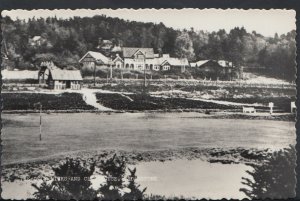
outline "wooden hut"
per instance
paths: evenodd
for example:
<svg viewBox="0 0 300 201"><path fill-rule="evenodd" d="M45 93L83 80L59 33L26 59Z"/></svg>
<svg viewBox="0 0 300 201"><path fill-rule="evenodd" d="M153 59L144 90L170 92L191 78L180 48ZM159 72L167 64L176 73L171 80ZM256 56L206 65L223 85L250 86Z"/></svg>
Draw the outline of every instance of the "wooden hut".
<svg viewBox="0 0 300 201"><path fill-rule="evenodd" d="M39 83L46 83L50 89L60 90L67 89L80 90L81 88L83 79L79 70L70 70L62 69L56 67L52 68L42 69L44 70L43 72L39 72Z"/></svg>

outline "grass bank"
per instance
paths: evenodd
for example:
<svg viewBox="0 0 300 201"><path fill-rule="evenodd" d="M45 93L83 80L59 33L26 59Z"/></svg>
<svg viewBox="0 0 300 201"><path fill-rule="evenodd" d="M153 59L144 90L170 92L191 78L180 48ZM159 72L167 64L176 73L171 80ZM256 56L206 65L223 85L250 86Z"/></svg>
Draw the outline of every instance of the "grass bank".
<svg viewBox="0 0 300 201"><path fill-rule="evenodd" d="M266 149L252 149L238 148L234 149L212 148L203 149L195 147L193 148L169 149L165 150L139 151L106 150L96 150L92 152L82 152L59 156L54 158L46 158L39 160L23 163L16 163L4 165L2 171L2 177L3 181L8 181L12 182L15 180L20 180L41 178L47 176L46 173L50 171L52 166L57 165L61 161L65 159L65 157L78 158L86 160L93 158L97 161L99 161L110 158L115 154L122 156L125 158L126 163L134 165L142 162L161 161L159 162L170 161L180 159L184 159L193 160L198 159L205 160L211 163L233 164L244 163L249 164L247 163L256 164L268 158L272 155L272 150ZM14 174L10 174L13 170Z"/></svg>

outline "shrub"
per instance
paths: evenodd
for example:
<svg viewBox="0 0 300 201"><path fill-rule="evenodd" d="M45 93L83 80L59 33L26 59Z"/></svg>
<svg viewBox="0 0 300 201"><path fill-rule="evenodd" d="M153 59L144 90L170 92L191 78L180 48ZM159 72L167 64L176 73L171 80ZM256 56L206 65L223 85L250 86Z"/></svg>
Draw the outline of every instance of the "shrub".
<svg viewBox="0 0 300 201"><path fill-rule="evenodd" d="M112 158L105 160L101 160L101 162L99 166L98 166L103 175L104 175L106 182L100 186L99 191L101 194L101 199L107 200L111 200L122 199L121 190L124 186L123 184L124 180L123 180L125 173L126 168L126 164L124 158L118 157L117 158L116 153Z"/></svg>
<svg viewBox="0 0 300 201"><path fill-rule="evenodd" d="M127 187L129 190L129 192L126 192L123 197L126 200L140 200L144 198L144 194L147 188L145 188L142 190L139 189L140 185L136 183L137 176L136 175L136 168L132 169L132 170L128 168L130 175L128 176L129 184L128 183Z"/></svg>
<svg viewBox="0 0 300 201"><path fill-rule="evenodd" d="M242 178L243 180L242 184L246 185L249 188L241 188L240 191L244 192L249 198L254 199L264 199L268 198L277 199L284 199L291 198L295 197L296 177L295 171L296 163L296 152L294 147L290 146L289 148L274 152L271 158L261 165L256 164L252 165L254 171L246 171L252 178Z"/></svg>
<svg viewBox="0 0 300 201"><path fill-rule="evenodd" d="M90 160L88 164L87 161L78 159L69 159L67 158L65 163L60 164L59 166L53 169L55 176L54 180L49 184L45 181L39 186L32 184L38 191L34 193L35 198L43 200L44 199L71 200L69 199L84 200L89 200L96 199L97 195L96 191L91 188L91 184L90 179L91 175L94 173L95 167L95 162Z"/></svg>
<svg viewBox="0 0 300 201"><path fill-rule="evenodd" d="M39 102L43 105L43 110L71 110L75 109L90 110L95 109L93 106L87 105L83 99L81 94L77 93L70 93L54 94L32 93L2 93L1 95L3 99L3 110L31 110L35 109L34 106L35 103Z"/></svg>
<svg viewBox="0 0 300 201"><path fill-rule="evenodd" d="M91 176L94 174L96 165L95 161L89 160L71 159L67 158L65 162L53 169L55 176L53 180L49 184L45 181L40 185L33 184L31 185L38 190L34 194L34 198L44 200L44 199L67 200L73 199L80 200L93 200L97 199L106 200L134 200L143 199L146 188L142 190L139 189L140 185L136 183L137 176L136 175L136 167L132 170L128 169L130 173L127 178L129 183L125 185L125 177L126 165L124 157L119 157L115 155L113 157L106 160L101 160L97 167L100 169L100 174L104 175L106 181L96 190L92 189L92 184L90 180Z"/></svg>

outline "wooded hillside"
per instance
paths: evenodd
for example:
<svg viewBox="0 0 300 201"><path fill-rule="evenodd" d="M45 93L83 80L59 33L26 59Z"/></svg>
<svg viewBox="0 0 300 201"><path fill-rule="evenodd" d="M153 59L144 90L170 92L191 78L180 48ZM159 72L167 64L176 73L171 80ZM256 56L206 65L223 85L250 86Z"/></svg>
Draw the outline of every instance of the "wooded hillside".
<svg viewBox="0 0 300 201"><path fill-rule="evenodd" d="M190 30L175 30L166 26L162 23L158 24L127 21L121 19L109 17L102 15L89 18L87 17L83 18L75 17L70 19L44 18L37 19L33 18L27 21L21 20L11 20L8 16L2 19L3 42L1 52L9 58L4 60L3 67L9 68L28 69L36 69L39 62L45 58L51 58L60 66L72 66L76 67L80 58L89 50L93 50L97 47L99 38L111 40L116 44L132 47L152 47L156 53L168 53L172 56L185 57L191 61L195 61L203 59L223 59L231 61L237 66L266 67L266 73L271 76L285 79L291 81L295 79L296 66L295 61L296 53L295 30L283 35L274 34L274 37L266 37L255 32L249 33L243 28L234 28L228 34L224 29L217 32L196 31L191 28ZM30 40L35 36L41 36L45 41L40 46L30 45Z"/></svg>

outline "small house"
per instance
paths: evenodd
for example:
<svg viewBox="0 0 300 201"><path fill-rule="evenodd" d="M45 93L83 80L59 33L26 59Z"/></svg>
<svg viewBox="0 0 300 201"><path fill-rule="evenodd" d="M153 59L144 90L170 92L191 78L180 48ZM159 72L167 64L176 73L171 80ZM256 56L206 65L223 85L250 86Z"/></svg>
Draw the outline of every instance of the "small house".
<svg viewBox="0 0 300 201"><path fill-rule="evenodd" d="M110 61L110 58L107 57L101 53L100 52L88 51L79 61L79 63L81 63L83 68L86 68L92 70L98 66L108 66Z"/></svg>
<svg viewBox="0 0 300 201"><path fill-rule="evenodd" d="M160 62L160 70L163 71L167 71L171 70L174 71L183 72L187 69L185 68L190 66L188 60L185 58L175 58L171 57L168 55L163 55L163 57L159 58L162 62Z"/></svg>
<svg viewBox="0 0 300 201"><path fill-rule="evenodd" d="M45 42L46 44L46 39L41 36L34 36L34 37L29 39L29 45L34 46L40 46L44 44Z"/></svg>
<svg viewBox="0 0 300 201"><path fill-rule="evenodd" d="M45 83L51 89L60 90L67 89L80 90L81 88L83 79L79 70L70 70L62 69L55 67L51 67L53 68L42 68L39 72L39 83Z"/></svg>
<svg viewBox="0 0 300 201"><path fill-rule="evenodd" d="M211 77L209 78L216 79L221 78L226 80L231 78L232 77L233 67L232 62L230 62L222 60L217 61L215 60L202 60L195 62L195 68L200 72L206 77Z"/></svg>

